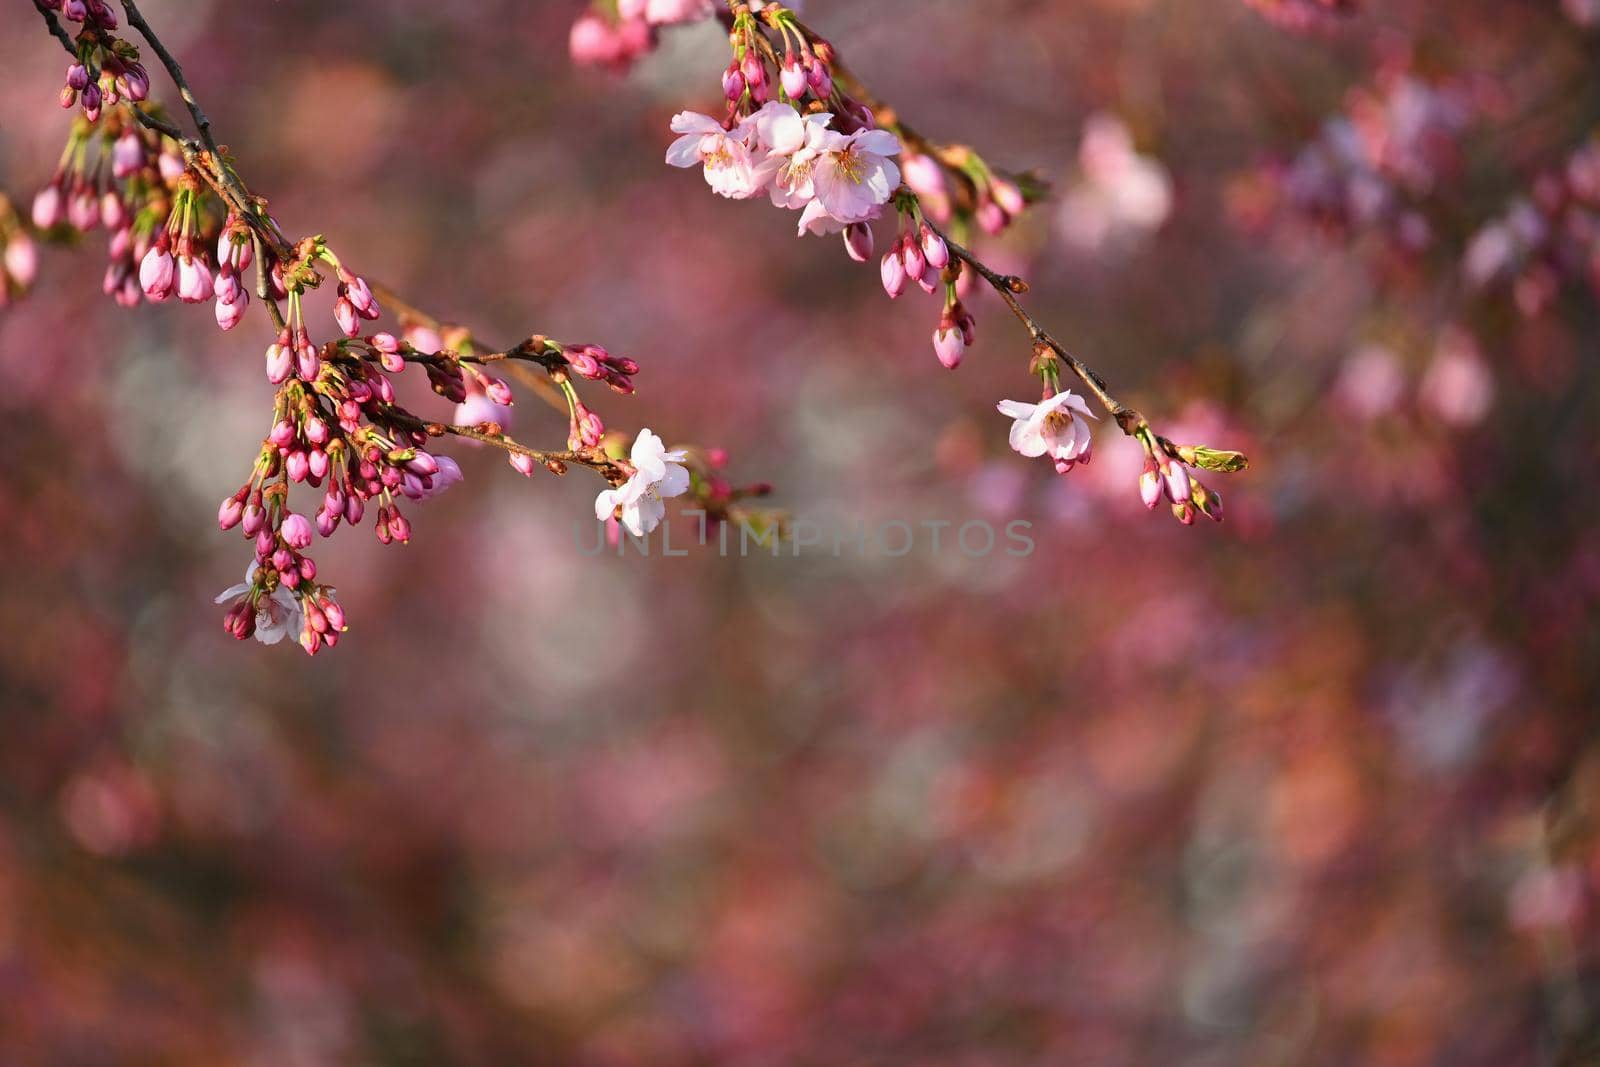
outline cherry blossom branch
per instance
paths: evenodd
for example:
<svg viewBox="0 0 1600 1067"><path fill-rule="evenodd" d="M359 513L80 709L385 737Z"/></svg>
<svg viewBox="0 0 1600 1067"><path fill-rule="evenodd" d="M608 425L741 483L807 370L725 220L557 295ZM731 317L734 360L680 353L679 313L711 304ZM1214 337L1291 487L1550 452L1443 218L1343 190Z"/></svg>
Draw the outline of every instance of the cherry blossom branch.
<svg viewBox="0 0 1600 1067"><path fill-rule="evenodd" d="M639 365L593 344L563 344L538 333L505 349L484 350L470 330L443 322L349 270L320 234L292 242L234 169L180 66L132 0L121 0L122 12L158 57L182 97L198 139L145 103L150 85L135 46L115 35L118 20L108 0L35 0L48 28L73 57L61 103L82 106L54 178L35 200L33 220L39 231L86 231L102 223L113 233L105 290L123 304L215 301L217 325L231 331L244 317L249 301L240 276L254 266L256 297L266 306L276 337L266 352L267 379L275 388L272 425L242 487L222 501L217 518L223 531L238 528L255 544L255 558L243 584L226 591L225 630L241 639L254 635L268 644L294 634L309 654L338 643L345 615L306 552L315 537L360 524L370 503L376 509L375 532L382 543L408 542L411 526L399 508L402 500L426 501L462 479L455 461L427 452L428 443L449 437L497 447L524 476L541 466L560 476L576 465L593 471L607 485L596 500L596 517L614 518L636 535L648 533L664 516L663 498L688 494L708 521L766 526L772 517L741 502L771 491L763 485L734 488L720 476L721 454L670 450L647 428L635 434L630 455L577 395L580 378L629 396ZM508 383L487 372L503 367L569 418L566 449L541 449L519 441L506 432L514 396ZM457 406L453 421L427 419L399 405L390 379L410 366L423 367L434 392ZM313 344L302 298L330 281L337 285L333 316L343 338ZM291 486L326 489L314 522L290 508ZM402 336L362 332L362 321L381 317L380 295L401 320ZM56 14L82 26L75 40L56 20ZM0 207L0 237L14 227Z"/></svg>
<svg viewBox="0 0 1600 1067"><path fill-rule="evenodd" d="M727 26L732 60L720 78L727 111L723 118L683 111L672 120L678 137L666 160L679 167L702 165L712 191L734 200L768 196L777 207L800 211L800 234L842 233L850 257L865 263L874 253L873 223L892 207L898 222L895 244L881 260L883 288L896 299L913 283L944 300L932 343L940 364L954 371L975 341L977 323L961 299L976 277L992 287L1027 331L1032 345L1029 372L1043 387L1040 403L1001 400L997 409L1014 420L1009 443L1024 456L1048 456L1062 475L1090 459L1093 435L1082 417L1093 416L1087 402L1060 384L1063 365L1146 452L1140 495L1152 509L1165 497L1175 517L1189 525L1199 515L1221 519L1221 499L1188 470L1239 471L1248 465L1242 453L1178 444L1156 434L1141 413L1117 400L1099 374L1043 328L1018 298L1029 289L1023 279L991 269L969 248L967 234L972 226L996 234L1044 194L1043 184L1029 174L1003 174L967 145L941 145L915 132L845 66L833 45L780 3L728 0ZM706 15L709 3L630 4L631 16L664 25ZM594 12L573 36L574 49L605 62ZM654 39L620 33L619 42Z"/></svg>
<svg viewBox="0 0 1600 1067"><path fill-rule="evenodd" d="M952 256L968 265L993 288L1028 332L1036 349L1043 348L1062 360L1093 394L1126 434L1132 436L1149 426L1144 416L1116 399L1100 375L1049 334L1029 313L1017 297L1030 291L1027 282L1019 276L1001 274L981 261L976 255L931 223L930 228L944 240Z"/></svg>

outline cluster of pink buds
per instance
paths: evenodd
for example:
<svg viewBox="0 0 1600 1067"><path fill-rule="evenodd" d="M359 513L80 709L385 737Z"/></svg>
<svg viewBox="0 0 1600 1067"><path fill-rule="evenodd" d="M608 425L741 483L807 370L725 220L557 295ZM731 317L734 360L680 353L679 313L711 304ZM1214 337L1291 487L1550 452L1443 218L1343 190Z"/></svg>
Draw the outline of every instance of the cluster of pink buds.
<svg viewBox="0 0 1600 1067"><path fill-rule="evenodd" d="M381 310L365 280L348 272L340 265L336 271L339 284L334 309L335 319L345 336L351 338L359 336L361 320L375 320L381 316Z"/></svg>
<svg viewBox="0 0 1600 1067"><path fill-rule="evenodd" d="M693 491L716 521L756 514L739 503L767 489L696 482L678 462L686 454L661 452L646 470L622 460L601 419L578 396L579 379L602 382L616 394L633 394L638 363L593 344L564 344L536 335L512 351L479 353L468 330L439 324L408 308L402 313L400 334L364 331L384 314L371 284L343 264L320 235L292 243L219 152L196 149L152 110L137 108L150 86L135 49L110 35L117 22L105 0L34 0L59 38L67 39L51 12L82 23L68 76L69 104L82 106L55 174L32 204L32 228L53 239L103 226L113 234L105 290L123 304L213 301L218 327L235 329L251 305L247 271L276 328L265 354L266 377L275 388L272 421L244 484L219 504L219 528L238 529L254 549L244 581L219 596L226 633L271 644L294 635L308 654L336 646L346 629L345 613L308 552L316 540L371 519L380 544L408 543L413 528L402 507L429 500L463 480L458 463L427 448L435 438L450 437L502 446L515 470L530 476L539 465L558 475L578 463L602 474L628 514L657 521L662 499ZM532 449L506 436L515 400L509 383L488 370L511 358L538 364L570 415L567 453ZM0 200L0 307L31 284L38 269L33 237L8 201ZM433 392L457 407L453 425L425 419L400 406L392 379L413 363L422 364ZM619 19L648 29L713 13L711 0L615 0ZM306 316L305 295L332 279L336 339L320 342ZM314 493L316 507L295 509L290 496Z"/></svg>
<svg viewBox="0 0 1600 1067"><path fill-rule="evenodd" d="M907 152L901 159L902 175L906 187L914 194L926 215L942 226L957 225L968 229L972 224L991 236L1001 233L1037 199L1043 194L1043 187L1033 178L1016 179L998 173L971 149L963 147L937 149L939 157L918 151Z"/></svg>
<svg viewBox="0 0 1600 1067"><path fill-rule="evenodd" d="M84 234L102 226L110 233L108 264L102 289L124 306L133 306L145 298L138 267L157 242L157 230L173 224L174 207L181 197L190 210L189 231L202 222L203 212L195 209L193 199L179 192L184 183L185 166L173 142L141 126L127 107L120 107L97 126L80 119L74 123L56 173L34 198L31 217L35 228L45 233L66 230Z"/></svg>
<svg viewBox="0 0 1600 1067"><path fill-rule="evenodd" d="M716 12L712 0L616 0L608 5L598 5L580 16L571 29L568 42L570 58L579 65L623 71L656 47L658 27L709 19Z"/></svg>
<svg viewBox="0 0 1600 1067"><path fill-rule="evenodd" d="M254 259L254 242L249 227L231 211L217 239L216 256L218 267L212 291L215 298L215 318L218 326L225 331L232 330L243 318L249 303L249 293L242 279L242 273L249 268Z"/></svg>
<svg viewBox="0 0 1600 1067"><path fill-rule="evenodd" d="M603 347L591 344L563 345L559 350L561 357L574 374L584 379L605 382L610 389L621 395L632 395L635 388L632 378L639 372L639 365L633 359L613 356Z"/></svg>
<svg viewBox="0 0 1600 1067"><path fill-rule="evenodd" d="M1140 481L1141 498L1147 508L1154 509L1165 499L1176 519L1185 525L1192 525L1200 514L1219 522L1224 518L1221 495L1201 482L1193 468L1225 472L1241 470L1245 465L1244 457L1236 452L1216 450L1200 446L1174 446L1145 429L1136 434L1145 448L1146 458Z"/></svg>
<svg viewBox="0 0 1600 1067"><path fill-rule="evenodd" d="M67 68L59 100L63 109L81 106L84 117L91 123L98 121L103 109L124 102L140 102L148 97L150 86L148 73L139 61L138 49L109 33L119 25L116 16L108 0L35 0L36 6L59 13L69 21L83 24L75 43L75 60Z"/></svg>
<svg viewBox="0 0 1600 1067"><path fill-rule="evenodd" d="M152 303L163 303L175 294L184 303L200 303L214 298L214 282L200 230L200 182L193 174L185 174L179 181L166 227L159 233L139 263L139 283L146 299Z"/></svg>
<svg viewBox="0 0 1600 1067"><path fill-rule="evenodd" d="M975 321L960 299L963 277L961 264L953 258L946 242L923 218L915 195L904 195L899 200L900 231L894 244L880 262L880 276L885 290L891 299L898 298L912 280L928 294L944 291L944 304L933 338L934 351L941 364L948 369L955 369L975 339ZM854 259L858 250L847 241ZM860 243L870 248L870 240Z"/></svg>
<svg viewBox="0 0 1600 1067"><path fill-rule="evenodd" d="M901 225L894 244L881 260L881 282L892 299L914 282L930 293L944 292L943 308L932 339L940 364L954 369L974 341L974 320L959 298L968 283L945 240L923 214L943 224L998 232L1027 207L1030 198L1020 183L997 173L970 149L933 149L906 157L904 170L892 160L905 150L899 133L878 127L874 110L841 87L833 45L808 30L787 7L768 5L759 12L736 8L731 31L732 60L720 79L727 112L723 119L687 111L675 116L671 127L680 136L666 155L669 165L701 168L712 191L735 200L767 195L775 206L800 212L799 233L841 233L848 256L859 262L869 262L875 248L871 224L892 201Z"/></svg>
<svg viewBox="0 0 1600 1067"><path fill-rule="evenodd" d="M240 641L253 636L264 643L273 645L287 636L294 636L309 655L336 646L347 626L343 609L337 602L332 587L318 583L316 562L303 552L313 541L312 526L304 516L290 510L285 487L280 483L259 488L255 476L235 494L225 499L219 510L219 524L224 531L239 527L254 545L254 558L243 583L222 592L216 602L229 605L222 618L223 629Z"/></svg>
<svg viewBox="0 0 1600 1067"><path fill-rule="evenodd" d="M284 330L268 351L269 377L281 384L275 402L273 424L245 486L222 502L218 521L224 530L238 526L255 541L257 558L251 603L260 607L275 580L286 588L302 618L301 642L308 652L336 644L344 616L328 612L326 588L314 585L305 593L298 583L315 578L314 564L303 554L316 536L332 537L341 525L360 526L369 510L374 512L374 532L381 544L408 543L412 528L398 500L427 501L463 479L454 460L424 450L428 437L421 420L399 407L388 375L404 369L402 353L415 351L389 334L314 346L303 320ZM290 511L286 504L291 484L323 492L312 519ZM262 635L243 627L237 603L228 615L227 627L238 636Z"/></svg>
<svg viewBox="0 0 1600 1067"><path fill-rule="evenodd" d="M37 276L38 264L37 247L8 198L0 193L0 308L8 307L12 300L22 295L31 287Z"/></svg>

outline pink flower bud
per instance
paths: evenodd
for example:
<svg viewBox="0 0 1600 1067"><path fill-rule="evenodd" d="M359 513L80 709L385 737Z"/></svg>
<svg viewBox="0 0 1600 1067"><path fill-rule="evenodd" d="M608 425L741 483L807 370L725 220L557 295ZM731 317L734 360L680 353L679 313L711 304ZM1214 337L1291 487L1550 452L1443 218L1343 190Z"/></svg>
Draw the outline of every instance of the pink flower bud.
<svg viewBox="0 0 1600 1067"><path fill-rule="evenodd" d="M381 315L381 309L367 282L359 276L349 276L344 285L344 294L359 316L368 319L376 319Z"/></svg>
<svg viewBox="0 0 1600 1067"><path fill-rule="evenodd" d="M903 263L897 248L884 255L881 264L881 274L883 287L891 299L897 298L904 291L907 281L907 277Z"/></svg>
<svg viewBox="0 0 1600 1067"><path fill-rule="evenodd" d="M239 294L240 298L232 302L228 302L218 299L215 305L214 312L215 320L219 328L224 331L230 331L242 321L248 306L248 299L241 290Z"/></svg>
<svg viewBox="0 0 1600 1067"><path fill-rule="evenodd" d="M864 263L869 261L874 251L874 236L870 227L864 223L855 223L846 227L843 238L847 253L854 262Z"/></svg>
<svg viewBox="0 0 1600 1067"><path fill-rule="evenodd" d="M929 267L941 271L948 267L950 260L950 253L944 240L929 227L924 224L921 233L921 248L925 259Z"/></svg>
<svg viewBox="0 0 1600 1067"><path fill-rule="evenodd" d="M313 530L310 522L302 515L291 512L284 517L280 532L286 544L296 550L302 550L310 546L313 539Z"/></svg>
<svg viewBox="0 0 1600 1067"><path fill-rule="evenodd" d="M1163 471L1166 491L1169 498L1174 504L1185 504L1191 499L1191 485L1185 466L1177 462L1170 462Z"/></svg>
<svg viewBox="0 0 1600 1067"><path fill-rule="evenodd" d="M961 331L952 324L941 323L940 327L934 332L933 343L937 357L942 365L948 369L955 369L961 362L967 346Z"/></svg>
<svg viewBox="0 0 1600 1067"><path fill-rule="evenodd" d="M920 279L925 275L928 266L920 244L908 235L899 242L900 253L906 274L911 278Z"/></svg>
<svg viewBox="0 0 1600 1067"><path fill-rule="evenodd" d="M298 347L295 352L296 370L300 378L305 381L313 381L317 378L321 368L321 360L320 355L316 347L308 343Z"/></svg>
<svg viewBox="0 0 1600 1067"><path fill-rule="evenodd" d="M1019 187L1014 183L1006 179L996 179L991 184L990 193L994 200L1007 215L1014 217L1022 214L1026 209L1026 201Z"/></svg>
<svg viewBox="0 0 1600 1067"><path fill-rule="evenodd" d="M127 208L119 194L114 190L109 190L102 195L99 203L100 209L100 219L105 228L112 231L120 230L128 221Z"/></svg>
<svg viewBox="0 0 1600 1067"><path fill-rule="evenodd" d="M780 78L784 93L793 100L800 100L805 94L809 86L808 76L795 55L791 52L786 58L783 65Z"/></svg>
<svg viewBox="0 0 1600 1067"><path fill-rule="evenodd" d="M293 361L293 354L287 346L275 342L266 349L266 358L267 378L271 384L280 384L289 377Z"/></svg>
<svg viewBox="0 0 1600 1067"><path fill-rule="evenodd" d="M437 460L430 453L423 451L418 451L412 459L406 462L406 466L411 472L420 476L430 476L438 472L439 468Z"/></svg>
<svg viewBox="0 0 1600 1067"><path fill-rule="evenodd" d="M73 63L67 68L66 85L76 92L82 92L90 83L89 71L82 63Z"/></svg>
<svg viewBox="0 0 1600 1067"><path fill-rule="evenodd" d="M247 596L235 604L225 613L223 620L223 630L239 640L246 640L255 632L255 613Z"/></svg>
<svg viewBox="0 0 1600 1067"><path fill-rule="evenodd" d="M454 459L447 456L437 456L438 469L433 478L433 495L437 495L458 484L464 480L464 476L459 465Z"/></svg>
<svg viewBox="0 0 1600 1067"><path fill-rule="evenodd" d="M373 348L381 354L389 355L396 354L400 351L400 343L391 333L381 332L372 336L369 341Z"/></svg>
<svg viewBox="0 0 1600 1067"><path fill-rule="evenodd" d="M310 476L313 481L319 481L327 475L330 463L327 453L319 448L313 448L309 454L308 459L308 467Z"/></svg>
<svg viewBox="0 0 1600 1067"><path fill-rule="evenodd" d="M568 44L569 56L575 64L582 66L611 66L620 59L620 43L613 27L606 19L591 11L584 14L575 21L570 31Z"/></svg>
<svg viewBox="0 0 1600 1067"><path fill-rule="evenodd" d="M25 233L16 233L5 246L4 263L5 269L20 287L28 288L37 277L38 259L37 251L34 241Z"/></svg>
<svg viewBox="0 0 1600 1067"><path fill-rule="evenodd" d="M240 524L243 516L244 504L242 499L236 495L225 499L219 508L218 519L219 528L223 531L227 531Z"/></svg>
<svg viewBox="0 0 1600 1067"><path fill-rule="evenodd" d="M117 79L117 84L130 101L139 102L149 97L150 81L147 70L138 62L128 63L126 70Z"/></svg>
<svg viewBox="0 0 1600 1067"><path fill-rule="evenodd" d="M502 407L512 406L514 402L514 396L508 383L501 379L489 379L484 382L484 392L490 402Z"/></svg>
<svg viewBox="0 0 1600 1067"><path fill-rule="evenodd" d="M310 466L308 454L304 451L296 450L288 453L285 459L285 471L290 480L297 483L305 481L310 472Z"/></svg>
<svg viewBox="0 0 1600 1067"><path fill-rule="evenodd" d="M59 224L65 217L65 205L62 190L58 183L53 183L44 187L36 196L32 205L32 220L35 227L41 230L47 230Z"/></svg>
<svg viewBox="0 0 1600 1067"><path fill-rule="evenodd" d="M586 379L597 380L603 376L604 372L598 360L586 351L578 350L569 350L564 353L564 357L574 373Z"/></svg>
<svg viewBox="0 0 1600 1067"><path fill-rule="evenodd" d="M67 209L68 222L75 228L84 232L94 229L100 222L100 212L98 199L87 185L82 185L74 190L73 194L68 198Z"/></svg>
<svg viewBox="0 0 1600 1067"><path fill-rule="evenodd" d="M145 158L145 149L144 144L134 127L130 125L113 145L112 154L113 175L120 180L129 178L144 166Z"/></svg>
<svg viewBox="0 0 1600 1067"><path fill-rule="evenodd" d="M358 336L360 329L358 315L354 306L348 298L341 296L336 301L334 307L334 317L339 327L346 337L351 338Z"/></svg>
<svg viewBox="0 0 1600 1067"><path fill-rule="evenodd" d="M253 499L243 510L241 530L246 537L254 537L261 531L264 525L266 516L265 510L261 506L258 499Z"/></svg>
<svg viewBox="0 0 1600 1067"><path fill-rule="evenodd" d="M744 78L740 71L738 63L734 61L724 72L722 78L722 85L725 97L730 102L736 102L743 96L746 86Z"/></svg>
<svg viewBox="0 0 1600 1067"><path fill-rule="evenodd" d="M177 261L177 292L181 301L188 303L197 303L211 298L213 281L210 269L201 258L193 256L182 256Z"/></svg>
<svg viewBox="0 0 1600 1067"><path fill-rule="evenodd" d="M147 298L156 303L164 301L171 295L174 281L175 267L173 258L166 248L164 237L148 252L141 263L139 275L141 287Z"/></svg>
<svg viewBox="0 0 1600 1067"><path fill-rule="evenodd" d="M517 471L527 477L531 477L535 469L535 462L531 457L518 453L511 453L508 457L509 464Z"/></svg>
<svg viewBox="0 0 1600 1067"><path fill-rule="evenodd" d="M1139 480L1140 495L1147 509L1154 509L1160 501L1162 493L1162 482L1156 465L1153 460L1147 460L1146 468L1141 474Z"/></svg>
<svg viewBox="0 0 1600 1067"><path fill-rule="evenodd" d="M245 295L243 287L237 275L233 273L230 268L224 268L216 276L212 286L212 294L218 302L225 304L231 304L238 301Z"/></svg>
<svg viewBox="0 0 1600 1067"><path fill-rule="evenodd" d="M998 204L991 200L985 200L979 206L976 212L976 219L981 229L991 235L997 235L1005 229L1009 221L1007 214Z"/></svg>
<svg viewBox="0 0 1600 1067"><path fill-rule="evenodd" d="M400 373L405 369L406 363L403 357L399 353L380 352L380 363L385 370L390 373Z"/></svg>
<svg viewBox="0 0 1600 1067"><path fill-rule="evenodd" d="M813 93L818 99L826 101L832 95L833 85L831 74L824 63L813 61L807 72L807 79Z"/></svg>
<svg viewBox="0 0 1600 1067"><path fill-rule="evenodd" d="M187 166L183 158L174 152L164 151L158 156L158 166L162 179L169 184L177 181L185 173Z"/></svg>
<svg viewBox="0 0 1600 1067"><path fill-rule="evenodd" d="M740 64L739 69L747 86L753 90L757 85L764 86L767 82L767 72L765 64L758 52L754 50L749 50L745 54Z"/></svg>
<svg viewBox="0 0 1600 1067"><path fill-rule="evenodd" d="M436 354L442 350L444 346L443 341L438 332L430 328L424 327L408 327L405 332L406 340L419 352L426 354Z"/></svg>

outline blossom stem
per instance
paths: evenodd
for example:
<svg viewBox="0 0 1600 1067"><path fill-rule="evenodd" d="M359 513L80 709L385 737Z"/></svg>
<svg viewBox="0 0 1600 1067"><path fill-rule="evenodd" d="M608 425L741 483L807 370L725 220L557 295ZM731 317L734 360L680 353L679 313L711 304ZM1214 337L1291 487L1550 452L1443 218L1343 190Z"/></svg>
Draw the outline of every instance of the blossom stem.
<svg viewBox="0 0 1600 1067"><path fill-rule="evenodd" d="M976 255L929 222L929 226L943 238L952 256L969 266L998 293L1007 306L1027 330L1034 345L1046 348L1069 367L1118 424L1125 434L1136 436L1150 428L1141 412L1122 403L1113 396L1103 378L1045 330L1019 300L1018 294L1028 292L1027 283L1019 277L1001 274L978 259Z"/></svg>

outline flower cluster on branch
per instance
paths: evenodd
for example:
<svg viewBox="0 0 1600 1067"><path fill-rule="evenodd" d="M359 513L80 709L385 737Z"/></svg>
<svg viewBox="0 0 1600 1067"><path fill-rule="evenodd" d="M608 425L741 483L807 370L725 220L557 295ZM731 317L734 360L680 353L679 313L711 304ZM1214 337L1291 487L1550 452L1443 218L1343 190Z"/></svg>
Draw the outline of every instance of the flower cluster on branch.
<svg viewBox="0 0 1600 1067"><path fill-rule="evenodd" d="M384 545L409 542L412 526L403 506L428 501L463 479L459 464L436 451L439 440L452 437L502 448L514 470L531 477L539 467L558 475L575 466L591 469L607 483L599 499L616 499L615 517L642 534L662 518L642 501L689 493L709 522L770 523L773 517L747 502L770 491L766 485L734 487L718 470L727 460L718 450L674 452L673 478L650 478L640 469L641 443L659 439L641 429L630 459L625 436L611 432L580 396L580 382L597 383L620 395L632 395L639 363L591 343L563 343L538 334L504 351L481 345L469 329L441 322L394 295L397 328L381 330L383 289L349 268L321 234L292 241L220 148L181 71L132 0L122 0L122 10L173 79L199 136L189 137L152 101L138 46L116 35L120 21L106 2L35 0L47 27L73 57L61 103L79 107L57 170L34 199L31 222L38 233L62 237L103 228L111 235L104 291L122 305L212 302L217 326L230 331L244 322L252 303L249 275L273 336L265 351L265 377L275 389L269 427L245 480L218 508L219 528L240 531L254 549L245 582L223 593L225 631L271 643L292 635L309 654L337 645L346 627L343 609L309 553L316 539L362 523L370 511L375 538ZM515 395L500 367L566 415L567 437L563 448L534 449L509 435ZM0 204L6 302L34 283L38 260L32 239L7 202ZM433 392L454 406L455 421L429 419L399 403L392 380L414 365L422 368ZM331 323L320 327L307 316L305 297L329 283L336 289ZM296 488L315 493L311 507L295 508Z"/></svg>
<svg viewBox="0 0 1600 1067"><path fill-rule="evenodd" d="M763 484L735 487L719 472L726 460L719 450L670 449L648 428L631 435L612 433L579 393L583 382L629 396L640 365L593 343L565 343L537 334L510 348L485 345L468 329L438 320L347 265L322 234L292 239L219 144L180 67L132 0L121 0L122 13L178 89L192 132L154 101L139 44L118 35L122 22L106 0L33 0L48 30L71 56L60 103L77 109L58 168L32 203L33 231L61 238L102 228L109 234L104 290L120 304L209 304L222 331L265 316L265 377L274 390L269 426L243 483L219 505L219 527L241 532L254 549L245 582L224 594L226 631L271 642L292 634L308 653L339 643L345 615L309 553L316 541L371 518L378 542L404 544L413 532L408 511L462 480L461 469L437 448L447 436L498 446L520 474L588 467L605 481L595 514L639 536L661 523L667 498L689 496L711 521L771 525L776 517L747 503L770 490ZM669 164L701 167L713 191L732 199L764 198L797 214L800 234L840 234L850 259L865 263L875 255L874 223L893 211L896 233L879 262L882 287L895 299L913 284L940 299L931 342L940 364L955 370L976 340L976 322L965 301L979 284L993 288L1026 331L1029 372L1041 387L1039 404L1002 400L998 410L1015 421L1010 443L1025 456L1048 456L1061 474L1092 458L1088 396L1143 447L1161 488L1155 497L1140 483L1147 505L1165 498L1180 521L1221 516L1220 496L1202 485L1192 469L1238 470L1246 463L1240 454L1172 442L1110 393L1104 381L1035 321L1019 300L1027 284L987 266L967 247L973 233L997 234L1045 193L1032 175L1003 173L967 146L935 143L916 133L844 65L836 49L783 4L733 0L722 10L707 0L622 0L605 12L590 12L572 29L571 52L582 61L622 67L652 48L661 27L722 16L729 33L731 60L720 76L722 115L685 111L673 118ZM509 435L515 402L512 376L567 417L564 448L534 449ZM34 283L38 261L30 232L7 203L0 203L0 237L5 267L0 299L7 302ZM392 383L414 365L455 412L451 422L429 418L401 404ZM313 321L305 298L325 286L334 289L331 323ZM1082 397L1063 384L1070 374L1086 392Z"/></svg>

